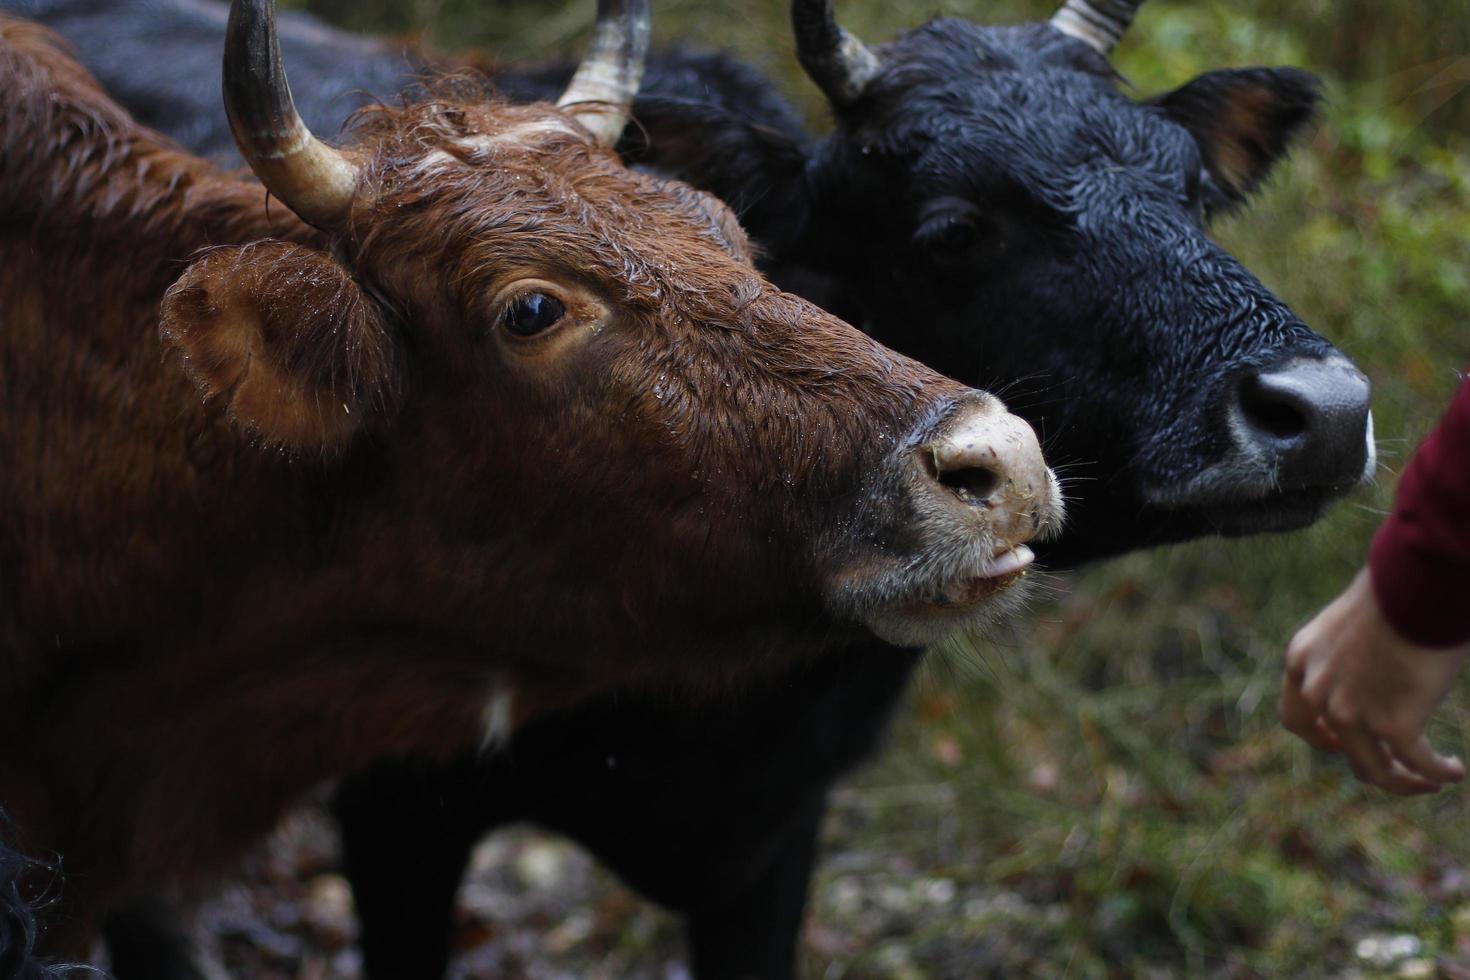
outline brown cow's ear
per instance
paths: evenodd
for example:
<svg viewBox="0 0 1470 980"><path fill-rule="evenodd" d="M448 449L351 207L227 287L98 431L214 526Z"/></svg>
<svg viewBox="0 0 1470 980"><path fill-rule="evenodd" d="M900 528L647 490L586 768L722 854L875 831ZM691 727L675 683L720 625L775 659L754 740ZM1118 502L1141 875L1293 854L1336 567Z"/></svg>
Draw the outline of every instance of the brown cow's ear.
<svg viewBox="0 0 1470 980"><path fill-rule="evenodd" d="M1209 71L1178 89L1150 101L1195 135L1211 177L1232 205L1240 203L1264 180L1273 166L1315 116L1321 99L1319 79L1309 73L1291 68L1254 68Z"/></svg>
<svg viewBox="0 0 1470 980"><path fill-rule="evenodd" d="M194 263L168 292L162 304L160 334L166 351L180 353L184 370L206 398L224 399L230 418L268 443L302 451L333 452L342 449L370 417L387 411L398 376L396 346L376 307L341 266L319 250L269 241L251 246L216 249Z"/></svg>

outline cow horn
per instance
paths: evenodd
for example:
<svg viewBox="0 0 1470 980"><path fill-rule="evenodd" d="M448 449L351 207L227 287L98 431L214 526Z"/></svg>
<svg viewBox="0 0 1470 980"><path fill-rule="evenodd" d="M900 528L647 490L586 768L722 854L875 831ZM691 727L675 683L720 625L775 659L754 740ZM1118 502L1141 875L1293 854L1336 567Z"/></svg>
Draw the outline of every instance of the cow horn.
<svg viewBox="0 0 1470 980"><path fill-rule="evenodd" d="M833 13L831 0L793 0L791 14L798 58L805 71L835 106L842 107L853 103L882 68L880 60L866 45L837 24Z"/></svg>
<svg viewBox="0 0 1470 980"><path fill-rule="evenodd" d="M557 106L570 110L601 143L610 146L616 144L626 125L642 78L651 31L650 0L598 0L596 28L589 48L567 88L557 102Z"/></svg>
<svg viewBox="0 0 1470 980"><path fill-rule="evenodd" d="M1085 42L1105 57L1109 56L1122 38L1142 4L1142 0L1067 0L1051 19L1052 26L1063 33Z"/></svg>
<svg viewBox="0 0 1470 980"><path fill-rule="evenodd" d="M359 167L339 151L314 138L296 111L284 70L277 36L274 0L232 0L223 59L223 85L226 114L237 145L243 157L268 190L306 222L327 231L339 230L344 224L360 175Z"/></svg>

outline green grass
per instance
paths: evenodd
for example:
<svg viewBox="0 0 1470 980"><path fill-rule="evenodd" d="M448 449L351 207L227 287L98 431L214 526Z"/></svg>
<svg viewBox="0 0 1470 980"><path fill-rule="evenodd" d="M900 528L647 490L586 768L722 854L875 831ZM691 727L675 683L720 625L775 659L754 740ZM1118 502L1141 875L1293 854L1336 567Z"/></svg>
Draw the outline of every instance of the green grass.
<svg viewBox="0 0 1470 980"><path fill-rule="evenodd" d="M1470 343L1470 18L1462 0L1266 0L1153 2L1146 7L1117 61L1141 95L1170 88L1213 66L1292 63L1323 74L1331 100L1321 125L1246 214L1217 228L1218 235L1311 324L1351 354L1372 377L1383 464L1379 482L1308 532L1257 541L1210 542L1134 556L1060 582L1010 643L942 653L916 690L889 753L837 796L814 910L807 962L812 977L1047 976L1390 976L1400 969L1358 958L1358 941L1379 934L1411 934L1444 969L1470 967L1470 883L1463 876L1470 833L1463 790L1407 802L1359 787L1341 762L1316 754L1278 730L1274 708L1283 646L1294 628L1349 580L1390 497L1396 473L1453 388ZM366 26L423 27L445 48L479 45L506 59L573 53L591 21L592 3L315 0L310 6ZM730 47L766 68L821 126L821 106L792 59L782 1L671 0L655 4L657 35ZM853 0L838 3L843 21L868 40L883 40L929 11L999 22L1049 13L1048 2L942 0L916 5ZM1466 752L1461 691L1433 730L1438 745Z"/></svg>

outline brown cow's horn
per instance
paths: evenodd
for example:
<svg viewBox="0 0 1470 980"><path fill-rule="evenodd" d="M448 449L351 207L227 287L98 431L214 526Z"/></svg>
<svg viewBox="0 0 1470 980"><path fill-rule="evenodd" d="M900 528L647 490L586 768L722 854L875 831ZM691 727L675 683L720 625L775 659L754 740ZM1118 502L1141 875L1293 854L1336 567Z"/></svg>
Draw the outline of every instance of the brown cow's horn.
<svg viewBox="0 0 1470 980"><path fill-rule="evenodd" d="M269 191L309 224L328 231L339 230L344 224L359 178L360 168L339 151L314 138L296 111L282 64L276 29L274 0L232 0L223 61L223 88L227 117L239 151Z"/></svg>
<svg viewBox="0 0 1470 980"><path fill-rule="evenodd" d="M791 14L798 58L805 71L827 96L834 106L841 107L853 103L882 68L880 60L866 45L837 24L833 14L831 0L793 0Z"/></svg>
<svg viewBox="0 0 1470 980"><path fill-rule="evenodd" d="M1128 28L1142 3L1128 0L1068 0L1051 19L1052 26L1063 33L1083 41L1106 57L1110 55Z"/></svg>
<svg viewBox="0 0 1470 980"><path fill-rule="evenodd" d="M600 142L609 146L616 144L626 125L642 78L651 31L650 0L598 0L596 29L588 51L557 105L571 111Z"/></svg>

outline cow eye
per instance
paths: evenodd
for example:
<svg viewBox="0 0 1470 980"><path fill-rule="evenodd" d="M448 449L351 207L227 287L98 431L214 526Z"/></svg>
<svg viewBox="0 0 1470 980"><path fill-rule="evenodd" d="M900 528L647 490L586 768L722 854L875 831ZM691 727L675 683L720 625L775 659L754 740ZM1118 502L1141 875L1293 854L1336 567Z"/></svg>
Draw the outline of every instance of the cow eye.
<svg viewBox="0 0 1470 980"><path fill-rule="evenodd" d="M563 317L565 310L561 302L546 293L532 292L518 297L507 306L503 318L505 328L514 335L528 337L543 332L554 325Z"/></svg>
<svg viewBox="0 0 1470 980"><path fill-rule="evenodd" d="M923 222L917 230L914 239L924 262L935 271L945 275L967 275L986 257L998 254L1005 246L995 225L976 213L950 211L933 215Z"/></svg>
<svg viewBox="0 0 1470 980"><path fill-rule="evenodd" d="M978 229L974 223L964 218L952 218L947 220L930 235L929 242L931 247L954 252L963 251L974 245L978 236Z"/></svg>

